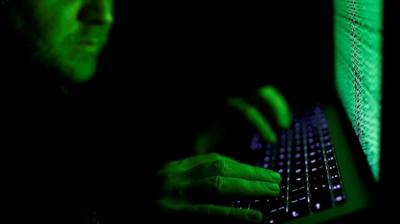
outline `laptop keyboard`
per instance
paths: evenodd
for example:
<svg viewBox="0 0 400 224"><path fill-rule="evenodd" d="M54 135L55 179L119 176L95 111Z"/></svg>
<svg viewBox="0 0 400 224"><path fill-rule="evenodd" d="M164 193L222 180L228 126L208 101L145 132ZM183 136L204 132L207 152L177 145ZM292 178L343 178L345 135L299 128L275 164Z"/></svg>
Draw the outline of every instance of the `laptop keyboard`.
<svg viewBox="0 0 400 224"><path fill-rule="evenodd" d="M279 133L278 141L276 145L266 144L262 141L260 136L256 134L252 137L250 145L250 162L255 165L273 170L280 173L282 178L280 195L277 197L266 198L255 200L242 200L234 202L232 206L244 209L257 209L264 213L264 223L280 223L318 212L341 204L345 202L345 196L343 190L343 186L328 128L328 124L321 107L317 106L310 109L300 116L295 114L292 127Z"/></svg>

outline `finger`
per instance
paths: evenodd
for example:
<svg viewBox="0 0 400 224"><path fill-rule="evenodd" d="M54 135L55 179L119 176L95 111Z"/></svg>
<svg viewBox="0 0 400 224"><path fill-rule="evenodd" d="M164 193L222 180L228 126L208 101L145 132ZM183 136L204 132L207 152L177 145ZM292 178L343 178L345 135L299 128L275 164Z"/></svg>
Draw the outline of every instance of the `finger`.
<svg viewBox="0 0 400 224"><path fill-rule="evenodd" d="M208 154L200 155L192 157L191 157L181 160L169 162L166 167L165 170L172 171L185 171L204 163L208 163L210 161L220 160L224 160L226 161L230 160L234 160L230 158L216 153L210 153Z"/></svg>
<svg viewBox="0 0 400 224"><path fill-rule="evenodd" d="M226 157L220 157L218 159L201 164L187 171L186 175L195 178L200 179L213 176L232 177L250 180L259 181L265 181L269 182L280 183L281 179L282 179L279 173L261 167L257 167L235 161L230 159Z"/></svg>
<svg viewBox="0 0 400 224"><path fill-rule="evenodd" d="M179 202L167 199L160 200L161 207L164 214L170 215L176 214L182 217L190 216L187 218L191 218L198 221L203 220L207 223L214 221L226 221L242 223L258 223L262 221L262 213L258 211L254 210L241 209L237 208L208 204L191 204Z"/></svg>
<svg viewBox="0 0 400 224"><path fill-rule="evenodd" d="M228 104L235 109L241 112L245 117L260 133L267 142L275 143L277 139L276 135L273 130L270 124L257 109L257 108L252 105L248 103L244 100L240 98L233 98L229 100Z"/></svg>
<svg viewBox="0 0 400 224"><path fill-rule="evenodd" d="M229 199L252 198L257 197L278 196L280 191L280 186L276 183L267 182L259 181L251 181L238 178L225 177L217 176L213 176L215 177L210 177L200 180L192 182L184 188L182 193L187 197L192 198L199 198L210 197L216 199L224 198L225 199Z"/></svg>
<svg viewBox="0 0 400 224"><path fill-rule="evenodd" d="M271 108L274 115L277 120L278 125L282 128L288 128L292 122L292 118L288 104L284 97L280 94L280 92L273 87L272 86L268 86L260 89L258 93L262 99L263 98L266 104Z"/></svg>

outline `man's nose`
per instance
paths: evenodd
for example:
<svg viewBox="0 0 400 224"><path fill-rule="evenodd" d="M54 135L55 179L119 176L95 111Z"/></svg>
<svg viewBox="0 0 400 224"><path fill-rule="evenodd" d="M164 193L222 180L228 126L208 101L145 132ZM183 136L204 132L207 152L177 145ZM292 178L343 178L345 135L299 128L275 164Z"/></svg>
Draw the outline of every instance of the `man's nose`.
<svg viewBox="0 0 400 224"><path fill-rule="evenodd" d="M114 19L113 9L114 7L114 0L86 0L82 9L79 16L81 21L88 24L97 25L110 25L113 23Z"/></svg>

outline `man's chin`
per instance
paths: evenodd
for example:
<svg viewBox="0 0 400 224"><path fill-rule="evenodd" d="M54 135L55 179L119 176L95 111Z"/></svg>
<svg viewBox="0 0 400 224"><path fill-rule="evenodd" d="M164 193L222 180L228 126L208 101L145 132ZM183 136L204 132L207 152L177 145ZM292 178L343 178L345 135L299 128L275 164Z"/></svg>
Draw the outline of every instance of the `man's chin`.
<svg viewBox="0 0 400 224"><path fill-rule="evenodd" d="M69 82L73 84L79 84L84 83L90 80L95 74L97 66L97 62L87 62L83 63L78 63L71 66L63 72L64 74L64 78Z"/></svg>

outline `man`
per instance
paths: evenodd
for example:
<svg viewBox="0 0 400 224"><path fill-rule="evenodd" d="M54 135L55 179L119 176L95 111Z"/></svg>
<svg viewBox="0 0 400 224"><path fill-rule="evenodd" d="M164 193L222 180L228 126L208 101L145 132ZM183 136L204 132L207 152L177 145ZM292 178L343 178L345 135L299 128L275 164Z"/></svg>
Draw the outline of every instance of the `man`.
<svg viewBox="0 0 400 224"><path fill-rule="evenodd" d="M95 156L87 157L93 151L87 146L92 132L96 127L88 128L93 124L90 120L95 109L88 100L75 100L78 91L92 79L98 66L98 58L106 44L114 19L113 14L114 0L75 0L71 1L49 0L12 0L0 2L1 36L0 34L2 83L1 82L2 115L3 149L10 154L6 163L8 168L7 172L14 181L6 181L10 201L17 206L6 205L12 212L15 221L20 220L59 223L71 221L76 222L80 217L75 215L81 213L81 222L94 223L98 218L94 217L93 197L87 196L96 192L93 185L96 173L91 174L95 169Z"/></svg>
<svg viewBox="0 0 400 224"><path fill-rule="evenodd" d="M67 190L56 186L50 189L56 191L53 195L46 191L22 190L23 194L41 200L53 197L41 212L51 216L54 212L51 208L70 200L68 194L73 194L74 202L82 206L85 222L97 222L98 218L95 211L102 211L104 219L114 223L122 217L134 217L145 214L133 208L110 212L115 207L121 208L121 201L128 204L139 203L148 200L154 200L156 209L163 215L181 218L201 218L209 221L222 220L256 223L262 221L262 213L254 210L241 210L220 204L220 199L231 199L279 195L280 175L271 171L243 164L228 157L217 154L207 154L210 149L219 145L224 127L218 125L218 131L206 130L199 135L193 148L199 155L167 163L163 167L155 166L152 170L160 168L158 175L163 181L160 185L149 187L156 192L147 192L148 198L138 199L148 186L154 184L152 180L148 182L140 175L149 169L138 166L143 171L138 173L135 169L127 168L120 164L133 164L135 157L120 156L114 157L118 149L127 147L121 143L126 136L112 135L117 130L127 130L126 128L108 129L106 123L128 123L122 118L109 119L97 104L90 108L91 101L71 104L74 87L83 85L91 80L96 71L99 55L106 43L113 20L113 0L20 0L2 2L1 9L3 25L7 31L2 40L6 50L1 52L2 62L10 75L7 90L12 110L22 112L25 122L21 122L16 135L25 140L30 136L35 146L34 156L28 159L38 158L41 154L55 161L50 165L40 160L30 166L23 166L23 177L28 179L33 177L27 170L33 170L41 176L49 170L56 171L56 175L46 175L33 181L41 186L48 181L53 184L59 181ZM228 107L238 112L260 131L266 141L275 142L277 138L272 125L255 106L243 97L236 97L228 100ZM276 120L277 126L284 128L290 126L290 113L286 102L276 89L269 86L256 91L256 96L263 102ZM218 200L204 201L199 195L213 198ZM159 154L171 153L172 147L164 146L167 150ZM38 164L46 164L43 170L36 171ZM94 119L99 114L103 115L101 121ZM105 148L107 153L98 152L100 147ZM30 199L28 210L35 206ZM70 212L57 218L66 219ZM127 184L136 179L140 184ZM158 212L155 210L148 213L157 216ZM140 155L135 154L138 158L147 160ZM24 109L16 110L14 105ZM143 136L136 136L135 142ZM41 216L37 219L42 221L45 217ZM155 150L164 150L154 146ZM132 136L125 138L131 140Z"/></svg>

